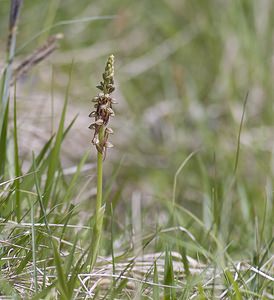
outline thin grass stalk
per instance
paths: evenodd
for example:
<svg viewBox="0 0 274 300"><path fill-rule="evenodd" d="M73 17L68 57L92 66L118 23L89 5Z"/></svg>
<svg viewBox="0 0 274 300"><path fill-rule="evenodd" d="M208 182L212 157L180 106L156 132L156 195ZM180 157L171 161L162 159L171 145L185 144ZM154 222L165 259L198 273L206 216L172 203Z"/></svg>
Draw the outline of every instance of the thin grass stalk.
<svg viewBox="0 0 274 300"><path fill-rule="evenodd" d="M177 170L174 176L173 184L172 197L172 211L171 216L173 223L175 220L175 215L176 201L176 197L177 181L180 174L185 166L188 162L198 151L193 151L195 152L191 152L187 157L181 164Z"/></svg>
<svg viewBox="0 0 274 300"><path fill-rule="evenodd" d="M33 276L35 292L37 293L38 291L38 284L37 275L36 258L36 245L35 228L34 205L33 201L30 201L31 207L31 221L32 227L31 225L32 246L32 250L33 268Z"/></svg>
<svg viewBox="0 0 274 300"><path fill-rule="evenodd" d="M15 83L14 94L14 132L13 136L14 144L14 169L15 177L17 178L21 176L21 172L19 158L18 134L17 131L17 108L16 89L16 85ZM21 195L20 188L20 180L18 179L19 180L15 180L15 212L18 223L21 219L21 206L20 193Z"/></svg>

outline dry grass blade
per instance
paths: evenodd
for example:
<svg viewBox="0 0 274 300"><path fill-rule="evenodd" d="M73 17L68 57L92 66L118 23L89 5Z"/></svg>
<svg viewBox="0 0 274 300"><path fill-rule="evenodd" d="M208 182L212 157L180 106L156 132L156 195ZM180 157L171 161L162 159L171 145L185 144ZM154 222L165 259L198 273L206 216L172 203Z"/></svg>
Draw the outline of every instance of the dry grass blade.
<svg viewBox="0 0 274 300"><path fill-rule="evenodd" d="M58 44L59 40L63 38L63 35L59 33L48 38L45 44L37 49L20 63L20 65L14 70L13 75L11 82L11 85L14 85L15 82L28 72L31 68L39 63L44 60L58 48Z"/></svg>

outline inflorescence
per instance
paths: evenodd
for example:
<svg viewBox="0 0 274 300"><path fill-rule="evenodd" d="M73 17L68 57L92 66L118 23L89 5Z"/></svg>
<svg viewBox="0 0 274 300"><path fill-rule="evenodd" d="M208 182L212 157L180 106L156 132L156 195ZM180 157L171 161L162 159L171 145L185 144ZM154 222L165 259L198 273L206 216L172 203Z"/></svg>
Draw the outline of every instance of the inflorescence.
<svg viewBox="0 0 274 300"><path fill-rule="evenodd" d="M114 147L108 140L109 135L113 134L113 130L107 126L109 121L110 116L115 116L114 112L111 106L116 103L115 99L110 94L115 90L114 83L114 56L110 55L108 59L106 64L104 73L102 74L103 80L100 84L96 86L101 92L97 96L92 99L92 102L96 102L94 106L95 110L90 113L88 117L94 117L95 121L88 127L94 130L94 134L92 142L96 147L97 151L105 156L107 147L108 148Z"/></svg>

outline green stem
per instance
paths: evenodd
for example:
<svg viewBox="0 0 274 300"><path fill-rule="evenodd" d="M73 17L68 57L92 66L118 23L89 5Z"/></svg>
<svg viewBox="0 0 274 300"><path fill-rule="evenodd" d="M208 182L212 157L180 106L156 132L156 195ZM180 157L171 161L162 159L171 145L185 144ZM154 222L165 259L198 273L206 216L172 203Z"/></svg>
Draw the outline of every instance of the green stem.
<svg viewBox="0 0 274 300"><path fill-rule="evenodd" d="M98 151L97 154L97 188L96 207L96 222L98 219L98 214L102 205L102 191L103 173L103 154ZM103 127L102 127L99 132L98 139L99 137L99 143L101 146L103 139L103 131L104 131Z"/></svg>
<svg viewBox="0 0 274 300"><path fill-rule="evenodd" d="M100 246L100 242L102 233L103 222L104 216L104 208L102 205L102 199L103 177L103 154L98 151L97 154L97 190L96 203L95 222L93 230L92 243L92 250L91 263L90 268L92 269L94 266L96 262ZM102 127L99 132L98 139L99 137L99 145L103 145L102 144L104 136L104 128Z"/></svg>

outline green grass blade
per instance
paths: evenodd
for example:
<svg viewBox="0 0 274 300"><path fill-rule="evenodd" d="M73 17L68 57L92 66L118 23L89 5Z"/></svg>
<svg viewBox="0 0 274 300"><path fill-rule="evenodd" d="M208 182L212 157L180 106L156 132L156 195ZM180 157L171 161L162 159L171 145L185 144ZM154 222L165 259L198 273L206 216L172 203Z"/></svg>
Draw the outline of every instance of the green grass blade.
<svg viewBox="0 0 274 300"><path fill-rule="evenodd" d="M113 19L117 16L113 15L108 15L110 16L97 16L87 17L79 19L75 19L60 21L38 32L34 35L28 40L19 47L18 48L16 53L19 53L31 43L44 34L51 31L53 29L62 26L70 25L80 23L85 23L95 21L108 20Z"/></svg>
<svg viewBox="0 0 274 300"><path fill-rule="evenodd" d="M68 209L68 213L66 213L66 215L61 219L59 223L64 225L62 229L62 231L60 235L60 239L62 239L65 234L67 227L68 224L70 220L75 212L74 211L75 205L71 204L70 205ZM61 250L61 245L60 248Z"/></svg>
<svg viewBox="0 0 274 300"><path fill-rule="evenodd" d="M68 188L65 195L64 194L63 202L65 202L69 200L71 196L73 190L80 174L81 170L87 159L90 153L89 154L89 150L83 157L77 167L77 169L68 185Z"/></svg>
<svg viewBox="0 0 274 300"><path fill-rule="evenodd" d="M33 269L33 276L35 292L37 293L38 291L38 283L37 274L36 257L36 241L35 232L35 228L34 223L35 225L34 214L34 204L31 200L30 205L31 203L31 221L32 227L31 225L32 247L32 251Z"/></svg>
<svg viewBox="0 0 274 300"><path fill-rule="evenodd" d="M7 138L8 124L9 106L9 101L5 108L4 116L3 121L1 125L0 142L0 180L4 178L5 172L6 158L7 152L6 154L7 148Z"/></svg>
<svg viewBox="0 0 274 300"><path fill-rule="evenodd" d="M110 205L111 223L111 249L112 267L112 274L115 275L116 271L115 262L114 245L114 215L112 203ZM112 280L112 289L115 288L116 281L115 283L115 278L112 279Z"/></svg>
<svg viewBox="0 0 274 300"><path fill-rule="evenodd" d="M60 299L65 299L67 300L72 299L69 296L68 286L67 285L65 273L62 266L62 260L58 251L57 248L56 242L53 240L52 239L52 244L54 252L54 260L57 273L57 279L58 277L57 283L57 287L61 295L60 294Z"/></svg>
<svg viewBox="0 0 274 300"><path fill-rule="evenodd" d="M186 277L189 277L191 275L190 272L189 263L187 258L186 251L185 247L180 247L180 253L182 257L182 261L184 266L184 271L186 275Z"/></svg>
<svg viewBox="0 0 274 300"><path fill-rule="evenodd" d="M40 189L38 177L36 169L36 166L34 153L33 152L33 157L34 175L35 185L37 194L38 202L39 202L42 216L42 218L45 224L49 235L51 235L51 231L49 225L48 226L49 222L48 224L46 209L44 205L44 200Z"/></svg>
<svg viewBox="0 0 274 300"><path fill-rule="evenodd" d="M160 300L160 290L158 285L159 283L158 276L157 263L155 260L154 262L153 279L153 283L155 283L155 285L153 287L153 300Z"/></svg>
<svg viewBox="0 0 274 300"><path fill-rule="evenodd" d="M33 173L38 167L40 176L46 168L47 166L48 154L47 156L50 147L53 141L54 136L52 136L45 144L35 159L35 162L36 168L34 168L34 165L33 161L27 172L27 174L29 173ZM28 176L26 177L25 177L20 185L20 189L22 190L31 191L32 189L35 184L34 176ZM15 184L14 187L12 188L15 188Z"/></svg>
<svg viewBox="0 0 274 300"><path fill-rule="evenodd" d="M52 184L55 177L55 173L59 165L59 157L64 131L64 125L67 107L69 95L69 90L71 83L73 64L71 64L70 72L69 75L69 79L66 91L65 99L62 112L61 118L59 124L58 130L56 136L55 142L51 153L48 169L46 182L44 191L44 202L46 208L51 194Z"/></svg>
<svg viewBox="0 0 274 300"><path fill-rule="evenodd" d="M43 199L39 184L39 181L37 173L36 161L33 153L33 161L34 179L36 189L37 197L38 201L40 205L41 213L42 216L39 221L44 221L49 236L51 236L51 231L49 225L48 227L48 222L47 217L46 210L43 203ZM17 267L16 272L18 274L20 273L31 259L32 255L32 253L30 250L22 261L21 261L19 266ZM41 241L42 236L40 235L39 235L36 240L36 242L39 246L39 242ZM26 237L23 238L26 239Z"/></svg>
<svg viewBox="0 0 274 300"><path fill-rule="evenodd" d="M100 241L102 233L102 228L101 226L103 223L105 209L105 205L104 205L98 210L95 222L93 226L92 240L88 257L88 261L90 262L90 268L92 269L94 266L96 262L97 257L100 249Z"/></svg>
<svg viewBox="0 0 274 300"><path fill-rule="evenodd" d="M248 94L247 92L245 99L242 112L240 124L238 133L237 142L237 146L235 159L234 170L234 174L236 173L238 166L239 157L240 153L240 147L241 135L244 119L246 108L248 98Z"/></svg>
<svg viewBox="0 0 274 300"><path fill-rule="evenodd" d="M229 270L226 270L225 272L225 276L230 284L231 284L233 288L231 292L230 291L231 295L231 299L236 300L243 300L237 281L234 280L233 276Z"/></svg>
<svg viewBox="0 0 274 300"><path fill-rule="evenodd" d="M50 298L46 298L51 291L56 285L56 281L54 282L50 285L46 287L41 291L33 296L30 300L35 300L48 299L52 299Z"/></svg>
<svg viewBox="0 0 274 300"><path fill-rule="evenodd" d="M173 185L172 200L173 208L175 208L176 198L176 193L177 183L178 177L185 166L188 162L198 151L193 151L195 152L190 153L187 157L181 164L177 170L174 176Z"/></svg>
<svg viewBox="0 0 274 300"><path fill-rule="evenodd" d="M172 256L170 251L166 249L165 258L164 277L164 284L170 286L174 286L174 274L172 260ZM169 287L165 287L164 292L164 300L175 300L175 291L174 289Z"/></svg>
<svg viewBox="0 0 274 300"><path fill-rule="evenodd" d="M204 289L201 284L198 284L198 291L199 295L197 299L202 300L207 300L207 298L205 294Z"/></svg>
<svg viewBox="0 0 274 300"><path fill-rule="evenodd" d="M50 137L50 138L47 142L43 147L40 152L35 159L35 163L36 167L34 169L33 162L27 173L31 173L35 169L35 170L39 169L39 176L41 177L44 172L48 166L51 154L50 154L49 150L52 144L54 137L54 135ZM24 179L20 188L23 190L31 190L35 184L34 178L33 176L29 176L25 178ZM63 136L63 141L64 139L76 120L77 116L76 116L70 123L66 129L65 130Z"/></svg>
<svg viewBox="0 0 274 300"><path fill-rule="evenodd" d="M9 282L9 281L2 276L2 274L0 274L0 295L11 296L13 300L14 299L20 299L19 296L16 291Z"/></svg>
<svg viewBox="0 0 274 300"><path fill-rule="evenodd" d="M67 277L71 271L73 263L74 257L75 252L78 239L78 236L76 235L73 245L73 248L72 246L71 251L69 255L66 260L66 268L65 273Z"/></svg>
<svg viewBox="0 0 274 300"><path fill-rule="evenodd" d="M17 110L16 91L16 87L15 85L14 94L14 132L13 136L14 144L14 163L15 173L15 177L20 177L21 175L21 170L19 160L19 151L18 142L17 123ZM19 223L21 219L21 210L20 191L20 180L16 180L14 184L15 186L15 212L17 219Z"/></svg>

